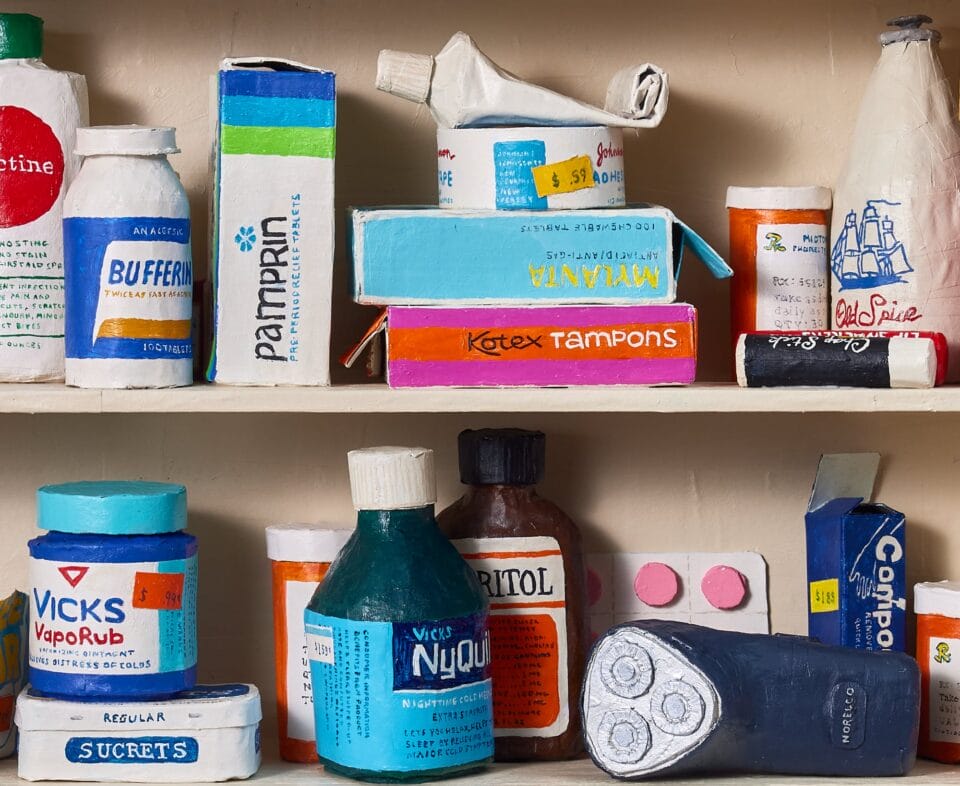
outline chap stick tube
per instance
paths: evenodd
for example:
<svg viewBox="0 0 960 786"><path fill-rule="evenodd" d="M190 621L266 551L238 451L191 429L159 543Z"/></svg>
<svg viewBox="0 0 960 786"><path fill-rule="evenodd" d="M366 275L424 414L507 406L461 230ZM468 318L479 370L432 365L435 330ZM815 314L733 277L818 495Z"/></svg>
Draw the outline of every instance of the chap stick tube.
<svg viewBox="0 0 960 786"><path fill-rule="evenodd" d="M933 340L921 338L824 337L766 333L762 334L744 334L739 337L736 350L737 382L742 387L815 386L882 388L932 388L935 383L937 368L936 351Z"/></svg>
<svg viewBox="0 0 960 786"><path fill-rule="evenodd" d="M919 331L899 330L893 331L875 330L799 330L797 331L777 331L777 335L804 336L814 336L826 338L844 338L855 337L878 338L920 338L929 339L933 342L937 358L937 367L935 381L936 386L945 384L949 359L947 339L943 333L928 331Z"/></svg>

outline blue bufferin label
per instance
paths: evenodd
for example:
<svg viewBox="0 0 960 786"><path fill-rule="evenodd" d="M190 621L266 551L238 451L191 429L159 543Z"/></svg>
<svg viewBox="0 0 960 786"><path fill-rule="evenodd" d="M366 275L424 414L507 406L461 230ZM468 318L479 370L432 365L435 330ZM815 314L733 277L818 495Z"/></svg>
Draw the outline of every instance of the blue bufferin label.
<svg viewBox="0 0 960 786"><path fill-rule="evenodd" d="M308 650L310 657L319 756L345 767L386 772L423 771L467 765L493 756L492 690L489 675L490 644L485 615L418 623L362 622L330 617L307 610L305 614Z"/></svg>
<svg viewBox="0 0 960 786"><path fill-rule="evenodd" d="M189 219L163 218L69 218L64 220L66 323L66 355L71 358L192 359L191 325L193 280Z"/></svg>

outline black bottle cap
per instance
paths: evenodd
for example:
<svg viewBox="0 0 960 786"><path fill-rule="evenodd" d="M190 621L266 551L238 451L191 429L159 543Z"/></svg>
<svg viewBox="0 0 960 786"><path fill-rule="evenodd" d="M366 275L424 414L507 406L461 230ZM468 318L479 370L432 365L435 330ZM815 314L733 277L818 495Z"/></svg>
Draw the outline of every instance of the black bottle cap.
<svg viewBox="0 0 960 786"><path fill-rule="evenodd" d="M460 475L462 483L473 485L535 485L542 479L545 460L545 436L542 432L517 429L482 429L462 431L458 438Z"/></svg>

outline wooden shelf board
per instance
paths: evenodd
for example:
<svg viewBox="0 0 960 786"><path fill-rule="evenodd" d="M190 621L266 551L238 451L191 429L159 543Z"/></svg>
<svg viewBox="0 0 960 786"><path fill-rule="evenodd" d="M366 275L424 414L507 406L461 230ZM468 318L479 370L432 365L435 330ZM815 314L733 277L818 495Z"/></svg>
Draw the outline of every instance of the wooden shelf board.
<svg viewBox="0 0 960 786"><path fill-rule="evenodd" d="M569 762L514 764L497 764L478 774L441 781L445 784L460 784L476 786L541 786L546 783L556 786L613 786L624 781L615 780L597 768L588 759ZM251 782L262 784L289 784L293 786L328 786L357 783L348 779L327 774L317 765L297 765L276 761L266 761ZM691 786L696 783L705 786L733 786L747 782L761 786L817 786L841 782L835 778L814 778L802 776L738 775L734 776L712 776L699 779L670 779L671 786ZM909 786L913 784L925 784L929 786L952 786L960 783L960 768L919 760L913 771L906 777L896 779L896 786ZM16 759L0 760L0 786L23 786L24 782L16 777ZM890 778L858 778L848 779L852 786L892 786Z"/></svg>
<svg viewBox="0 0 960 786"><path fill-rule="evenodd" d="M0 384L0 413L40 414L45 413L396 413L534 412L767 413L903 413L960 412L960 385L926 390L894 390L801 388L743 389L731 384L703 383L687 387L622 387L527 389L442 389L390 390L383 384L344 385L329 387L241 387L201 384L186 388L159 390L80 390L57 384Z"/></svg>

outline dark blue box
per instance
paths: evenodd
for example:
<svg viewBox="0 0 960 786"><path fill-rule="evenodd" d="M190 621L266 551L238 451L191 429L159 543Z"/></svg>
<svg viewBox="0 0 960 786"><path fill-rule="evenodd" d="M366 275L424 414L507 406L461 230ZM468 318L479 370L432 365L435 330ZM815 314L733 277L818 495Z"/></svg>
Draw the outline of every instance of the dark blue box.
<svg viewBox="0 0 960 786"><path fill-rule="evenodd" d="M906 593L905 515L884 505L863 501L870 499L879 459L878 454L842 454L822 457L806 520L809 635L824 643L870 650L905 650Z"/></svg>

